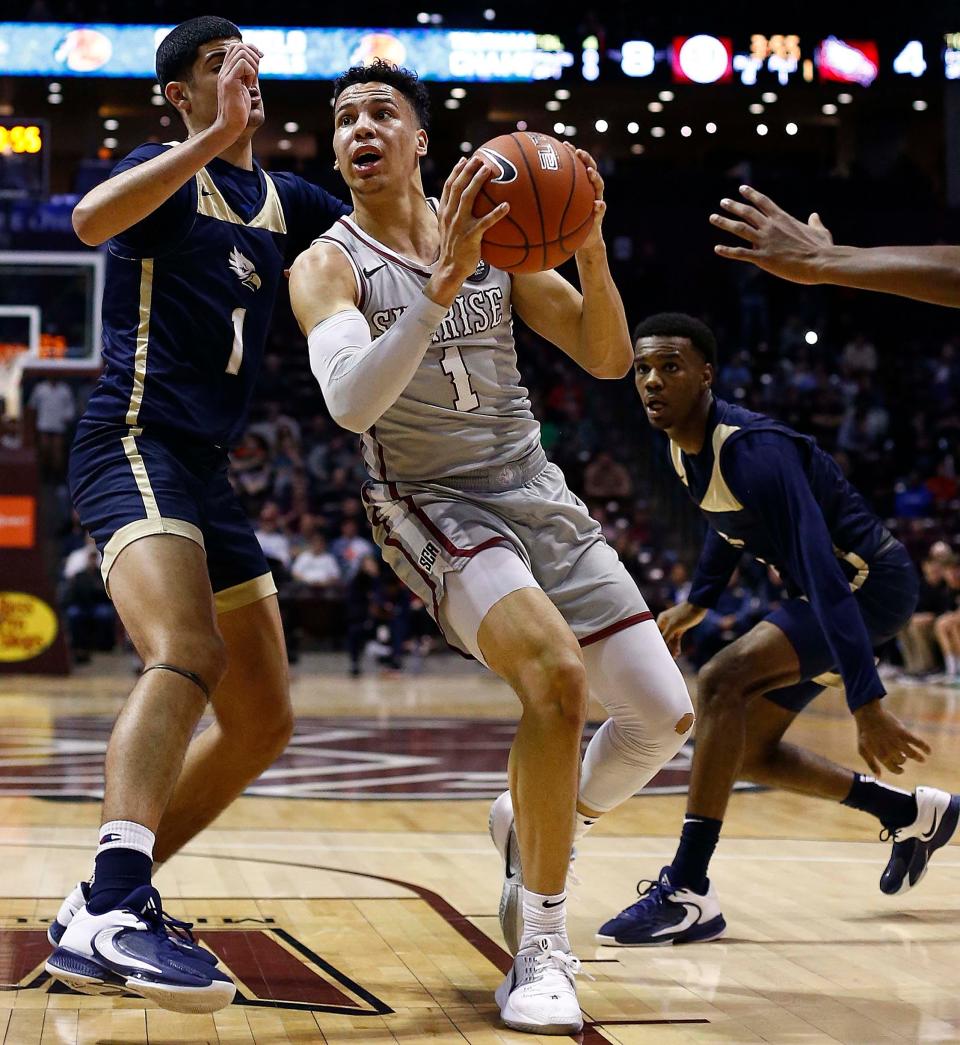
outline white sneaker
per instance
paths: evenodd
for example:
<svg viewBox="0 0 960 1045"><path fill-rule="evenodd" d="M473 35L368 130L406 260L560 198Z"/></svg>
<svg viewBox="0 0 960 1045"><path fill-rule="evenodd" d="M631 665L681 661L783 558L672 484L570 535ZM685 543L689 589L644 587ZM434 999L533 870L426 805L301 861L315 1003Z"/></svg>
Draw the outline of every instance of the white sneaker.
<svg viewBox="0 0 960 1045"><path fill-rule="evenodd" d="M511 792L507 790L496 799L491 807L488 822L489 832L503 863L504 878L499 909L499 917L502 933L510 954L516 955L523 932L522 895L523 879L518 838L516 834Z"/></svg>
<svg viewBox="0 0 960 1045"><path fill-rule="evenodd" d="M489 832L503 863L504 878L500 900L499 917L503 937L511 954L516 955L523 935L523 920L522 899L523 877L519 844L515 828L515 822L511 794L509 790L500 795L491 806L488 822ZM567 892L573 886L579 885L580 881L573 869L577 854L574 846L571 851L566 881Z"/></svg>
<svg viewBox="0 0 960 1045"><path fill-rule="evenodd" d="M78 911L84 907L89 896L90 890L90 882L83 881L78 883L62 903L55 919L48 928L47 937L50 944L54 947L58 946L64 933Z"/></svg>
<svg viewBox="0 0 960 1045"><path fill-rule="evenodd" d="M503 1023L514 1030L538 1034L565 1035L579 1032L584 1025L577 996L574 977L580 972L580 960L562 948L557 936L540 936L535 939L534 946L517 954L512 968L495 994Z"/></svg>

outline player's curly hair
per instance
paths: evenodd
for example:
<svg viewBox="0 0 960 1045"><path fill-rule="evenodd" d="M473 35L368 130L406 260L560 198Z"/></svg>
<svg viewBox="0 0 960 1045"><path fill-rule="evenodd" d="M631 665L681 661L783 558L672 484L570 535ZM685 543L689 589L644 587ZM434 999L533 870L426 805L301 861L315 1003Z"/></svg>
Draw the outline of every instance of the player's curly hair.
<svg viewBox="0 0 960 1045"><path fill-rule="evenodd" d="M674 337L687 339L709 364L716 368L718 349L715 335L705 323L695 317L681 313L667 312L652 315L639 323L633 331L633 340L634 346L639 339L647 337Z"/></svg>
<svg viewBox="0 0 960 1045"><path fill-rule="evenodd" d="M232 21L216 16L199 16L179 24L167 34L161 42L156 52L156 73L162 92L170 82L186 79L196 58L199 47L213 40L233 38L242 39L241 31Z"/></svg>
<svg viewBox="0 0 960 1045"><path fill-rule="evenodd" d="M351 67L341 74L334 82L334 104L346 88L358 84L374 82L387 84L393 87L408 100L417 117L421 129L429 129L430 115L430 99L427 89L415 71L378 58L368 64L358 64Z"/></svg>

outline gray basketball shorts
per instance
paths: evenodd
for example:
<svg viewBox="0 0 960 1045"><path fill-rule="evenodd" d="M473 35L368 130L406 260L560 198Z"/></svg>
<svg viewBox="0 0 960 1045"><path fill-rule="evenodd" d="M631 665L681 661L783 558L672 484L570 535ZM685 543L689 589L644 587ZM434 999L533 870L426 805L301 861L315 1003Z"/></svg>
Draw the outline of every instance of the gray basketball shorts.
<svg viewBox="0 0 960 1045"><path fill-rule="evenodd" d="M465 489L450 485L460 480L421 482L367 482L363 489L363 498L375 538L386 560L401 580L428 608L449 643L464 652L471 644L445 627L441 611L447 572L461 570L477 555L494 545L513 549L567 622L583 647L653 617L636 585L581 500L568 489L561 469L543 459L527 479L530 469L514 468L520 483L507 489ZM497 475L510 477L510 465Z"/></svg>

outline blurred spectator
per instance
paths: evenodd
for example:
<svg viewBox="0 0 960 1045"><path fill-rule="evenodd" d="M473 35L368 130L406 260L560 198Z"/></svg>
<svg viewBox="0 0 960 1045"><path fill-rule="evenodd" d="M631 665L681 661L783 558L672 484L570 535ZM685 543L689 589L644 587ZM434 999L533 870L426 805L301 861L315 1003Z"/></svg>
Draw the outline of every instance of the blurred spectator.
<svg viewBox="0 0 960 1045"><path fill-rule="evenodd" d="M895 513L898 518L903 519L915 518L929 515L933 502L933 496L917 472L912 472L906 481L902 481L896 485L895 506Z"/></svg>
<svg viewBox="0 0 960 1045"><path fill-rule="evenodd" d="M347 627L346 640L351 676L358 677L361 673L361 659L367 642L373 637L374 631L373 598L374 590L379 580L380 570L376 557L372 553L363 555L356 563L352 575L349 579L346 592L346 617Z"/></svg>
<svg viewBox="0 0 960 1045"><path fill-rule="evenodd" d="M248 431L240 445L231 456L231 469L240 494L248 498L255 498L267 495L272 485L274 468L270 455L270 447L264 436Z"/></svg>
<svg viewBox="0 0 960 1045"><path fill-rule="evenodd" d="M845 345L841 355L841 365L848 374L859 374L863 373L872 374L877 370L878 362L877 351L873 343L869 341L863 333L858 333Z"/></svg>
<svg viewBox="0 0 960 1045"><path fill-rule="evenodd" d="M960 558L953 556L945 564L944 575L946 590L946 610L934 622L934 632L942 652L945 665L945 680L948 685L960 686Z"/></svg>
<svg viewBox="0 0 960 1045"><path fill-rule="evenodd" d="M368 540L359 536L357 520L353 518L346 518L341 524L339 537L334 540L331 549L340 567L341 573L346 583L351 583L365 559L376 555L375 546Z"/></svg>
<svg viewBox="0 0 960 1045"><path fill-rule="evenodd" d="M98 566L100 562L100 555L93 537L86 536L82 544L69 553L65 559L62 570L62 576L64 580L69 581L87 568L91 553L95 556Z"/></svg>
<svg viewBox="0 0 960 1045"><path fill-rule="evenodd" d="M633 486L631 477L627 469L613 458L609 452L603 451L594 458L584 471L584 492L586 497L597 501L618 500L625 500L631 496Z"/></svg>
<svg viewBox="0 0 960 1045"><path fill-rule="evenodd" d="M945 579L945 564L939 559L928 555L922 562L919 597L915 613L899 638L906 671L911 675L922 676L933 672L937 665L937 646L934 635L934 621L951 608L951 597Z"/></svg>
<svg viewBox="0 0 960 1045"><path fill-rule="evenodd" d="M753 375L748 363L748 358L745 352L735 352L730 357L729 361L721 366L718 377L718 393L723 396L732 396L737 389L748 387L752 383Z"/></svg>
<svg viewBox="0 0 960 1045"><path fill-rule="evenodd" d="M744 581L741 571L737 569L734 573L729 586L722 594L714 609L709 610L701 623L688 633L692 644L690 659L698 669L726 645L747 632L767 614L768 606L764 599Z"/></svg>
<svg viewBox="0 0 960 1045"><path fill-rule="evenodd" d="M27 405L36 412L36 427L38 435L38 447L41 467L45 476L59 480L65 473L67 435L76 412L73 394L70 385L54 372L50 377L40 381L34 386Z"/></svg>
<svg viewBox="0 0 960 1045"><path fill-rule="evenodd" d="M268 561L274 561L280 564L285 572L289 571L291 558L289 538L280 530L279 510L276 504L269 502L262 509L259 516L259 524L255 530L255 534Z"/></svg>
<svg viewBox="0 0 960 1045"><path fill-rule="evenodd" d="M77 663L87 663L90 659L91 651L106 651L114 648L116 637L116 620L114 608L105 590L99 567L100 556L94 544L79 550L84 556L83 568L73 573L68 582L62 600L69 631L73 656Z"/></svg>
<svg viewBox="0 0 960 1045"><path fill-rule="evenodd" d="M299 553L293 562L291 573L294 579L315 592L326 592L338 588L342 579L341 571L337 559L327 550L326 537L317 531L311 538L309 548Z"/></svg>

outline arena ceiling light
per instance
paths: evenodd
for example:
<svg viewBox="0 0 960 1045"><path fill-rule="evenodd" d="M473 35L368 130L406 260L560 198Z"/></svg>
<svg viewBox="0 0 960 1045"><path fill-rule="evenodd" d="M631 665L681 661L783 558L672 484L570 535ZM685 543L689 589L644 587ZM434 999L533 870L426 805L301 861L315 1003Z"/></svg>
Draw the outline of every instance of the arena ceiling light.
<svg viewBox="0 0 960 1045"><path fill-rule="evenodd" d="M715 134L718 128L716 123L712 121L706 122L705 129L706 133L711 134Z"/></svg>
<svg viewBox="0 0 960 1045"><path fill-rule="evenodd" d="M627 129L630 134L635 134L639 132L640 126L636 121L632 121L627 124Z"/></svg>
<svg viewBox="0 0 960 1045"><path fill-rule="evenodd" d="M658 113L663 111L664 107L663 103L658 101L650 101L647 106L648 111L652 113Z"/></svg>
<svg viewBox="0 0 960 1045"><path fill-rule="evenodd" d="M793 136L798 133L798 124L794 122L788 122L786 125L785 130L788 135Z"/></svg>
<svg viewBox="0 0 960 1045"><path fill-rule="evenodd" d="M604 119L601 118L596 121L594 125L595 129L598 133L604 133L608 130L609 126L608 122Z"/></svg>

